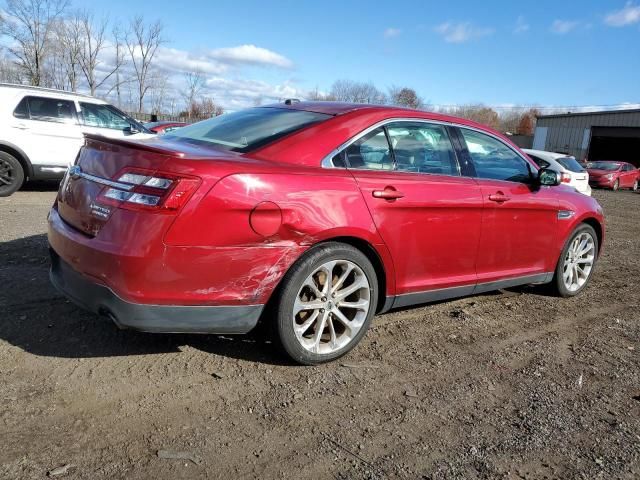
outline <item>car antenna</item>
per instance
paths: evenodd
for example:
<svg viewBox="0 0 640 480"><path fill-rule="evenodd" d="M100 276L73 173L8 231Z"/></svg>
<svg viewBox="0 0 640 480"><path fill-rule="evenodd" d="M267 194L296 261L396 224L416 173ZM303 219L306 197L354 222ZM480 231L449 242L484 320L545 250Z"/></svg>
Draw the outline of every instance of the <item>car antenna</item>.
<svg viewBox="0 0 640 480"><path fill-rule="evenodd" d="M296 98L289 98L284 101L285 105L291 105L296 103L300 103L300 100Z"/></svg>

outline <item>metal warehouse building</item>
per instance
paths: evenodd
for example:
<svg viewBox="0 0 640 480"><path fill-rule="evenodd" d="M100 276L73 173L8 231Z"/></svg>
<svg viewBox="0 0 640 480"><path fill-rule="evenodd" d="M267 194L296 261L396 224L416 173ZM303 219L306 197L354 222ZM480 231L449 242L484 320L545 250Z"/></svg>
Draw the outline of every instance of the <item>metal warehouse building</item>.
<svg viewBox="0 0 640 480"><path fill-rule="evenodd" d="M591 161L600 160L613 160L626 161L640 167L640 109L632 110L605 111L595 112L558 114L538 116L533 144L534 149L570 154L580 160L586 158Z"/></svg>

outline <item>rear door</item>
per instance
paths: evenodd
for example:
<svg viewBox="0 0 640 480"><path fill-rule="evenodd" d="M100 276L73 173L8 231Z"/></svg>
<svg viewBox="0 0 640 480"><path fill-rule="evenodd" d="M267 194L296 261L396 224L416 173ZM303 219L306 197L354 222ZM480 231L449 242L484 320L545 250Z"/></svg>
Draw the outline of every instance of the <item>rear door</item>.
<svg viewBox="0 0 640 480"><path fill-rule="evenodd" d="M497 137L473 129L459 128L458 132L461 148L460 156L470 159L474 167L476 179L482 191L484 208L478 254L476 266L479 284L520 277L540 275L555 270L555 259L550 258L549 251L557 244L558 200L552 187L538 187L534 181L537 169L514 149Z"/></svg>
<svg viewBox="0 0 640 480"><path fill-rule="evenodd" d="M630 164L623 164L621 177L622 181L620 187L632 188L634 184L637 179L638 173L637 169Z"/></svg>
<svg viewBox="0 0 640 480"><path fill-rule="evenodd" d="M391 253L396 271L396 285L399 296L394 305L399 306L440 298L434 290L457 288L456 294L472 293L476 280L475 262L480 232L482 209L482 194L474 179L461 176L459 166L451 144L447 127L433 123L397 121L376 129L357 140L346 149L341 160L346 162L357 181L380 234Z"/></svg>
<svg viewBox="0 0 640 480"><path fill-rule="evenodd" d="M24 142L21 147L34 165L59 166L66 166L74 162L83 141L82 133L78 124L74 101L59 98L35 96L26 96L15 110L13 122L16 129L23 132Z"/></svg>

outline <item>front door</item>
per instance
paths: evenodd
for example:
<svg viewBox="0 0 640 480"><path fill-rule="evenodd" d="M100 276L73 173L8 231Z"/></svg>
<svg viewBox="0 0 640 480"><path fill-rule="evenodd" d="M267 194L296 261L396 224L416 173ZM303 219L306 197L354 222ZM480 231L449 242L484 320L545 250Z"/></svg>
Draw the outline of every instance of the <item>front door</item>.
<svg viewBox="0 0 640 480"><path fill-rule="evenodd" d="M534 180L537 170L510 146L498 138L475 130L459 128L463 156L469 156L474 166L476 178L482 192L484 209L476 268L479 286L490 282L521 277L538 277L534 281L541 281L547 273L554 272L555 260L551 261L548 251L557 244L557 229L559 202L552 187L538 187Z"/></svg>
<svg viewBox="0 0 640 480"><path fill-rule="evenodd" d="M371 132L355 142L345 150L345 160L358 183L378 230L391 253L396 273L397 300L394 307L451 296L471 293L476 283L475 261L480 233L483 201L481 191L474 179L461 176L456 157L446 128L442 125L419 122L395 122Z"/></svg>

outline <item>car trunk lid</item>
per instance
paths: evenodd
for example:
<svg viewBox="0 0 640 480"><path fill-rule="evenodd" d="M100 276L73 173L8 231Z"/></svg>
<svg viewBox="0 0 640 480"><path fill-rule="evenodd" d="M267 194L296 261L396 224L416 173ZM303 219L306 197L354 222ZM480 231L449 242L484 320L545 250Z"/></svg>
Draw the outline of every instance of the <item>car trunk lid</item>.
<svg viewBox="0 0 640 480"><path fill-rule="evenodd" d="M62 182L57 201L57 208L62 219L76 229L90 236L96 236L118 208L138 208L143 215L158 211L171 214L164 203L153 204L144 203L150 198L161 198L163 203L170 201L164 195L178 198L179 202L171 204L174 210L177 204L186 200L180 196L188 193L180 191L181 186L190 188L189 196L204 180L208 183L217 181L221 174L215 169L207 169L209 173L207 178L193 177L190 168L181 161L186 158L214 160L221 158L229 159L237 154L181 144L177 145L158 139L139 141L108 138L87 133L85 143L74 165L69 169ZM134 191L137 199L145 201L131 206Z"/></svg>

